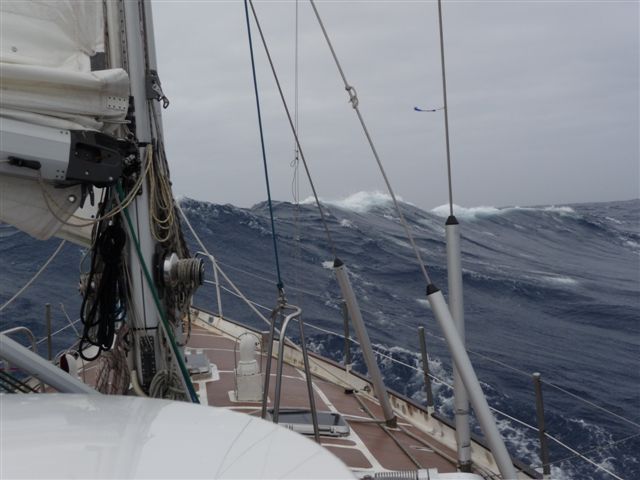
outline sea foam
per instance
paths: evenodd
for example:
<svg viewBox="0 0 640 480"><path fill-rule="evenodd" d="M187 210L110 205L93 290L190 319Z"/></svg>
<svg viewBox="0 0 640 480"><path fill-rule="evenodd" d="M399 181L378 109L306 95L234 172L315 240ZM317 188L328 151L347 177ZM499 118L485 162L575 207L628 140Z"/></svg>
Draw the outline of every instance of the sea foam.
<svg viewBox="0 0 640 480"><path fill-rule="evenodd" d="M377 191L370 192L360 191L339 200L330 200L320 199L321 203L337 207L342 209L359 213L365 213L376 207L388 207L393 205L392 197L389 194ZM300 203L303 204L311 204L315 203L314 197L308 197ZM403 201L402 197L396 195L396 199L400 202L409 203Z"/></svg>

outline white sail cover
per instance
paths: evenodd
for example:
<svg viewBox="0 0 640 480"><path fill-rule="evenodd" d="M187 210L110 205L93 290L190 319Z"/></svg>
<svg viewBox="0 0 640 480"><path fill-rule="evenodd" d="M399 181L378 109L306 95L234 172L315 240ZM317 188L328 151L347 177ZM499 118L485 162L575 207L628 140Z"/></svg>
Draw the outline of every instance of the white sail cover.
<svg viewBox="0 0 640 480"><path fill-rule="evenodd" d="M121 68L91 71L91 57L104 53L104 36L103 3L96 1L15 1L1 0L0 5L0 128L5 118L52 128L68 130L73 129L99 130L110 133L125 120L129 95L129 82L127 73ZM57 197L57 204L65 207L51 213L52 198L46 203L44 187L35 179L16 178L6 166L0 169L0 220L12 224L39 239L45 239L55 234L76 208L67 200L71 195L80 198L80 187L65 188L63 193L48 187L52 197Z"/></svg>

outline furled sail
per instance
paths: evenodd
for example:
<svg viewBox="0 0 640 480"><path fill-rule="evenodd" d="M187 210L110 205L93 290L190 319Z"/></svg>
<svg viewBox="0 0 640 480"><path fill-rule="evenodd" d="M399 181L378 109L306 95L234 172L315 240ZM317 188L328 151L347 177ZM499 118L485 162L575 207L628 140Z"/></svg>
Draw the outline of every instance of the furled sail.
<svg viewBox="0 0 640 480"><path fill-rule="evenodd" d="M123 69L106 69L104 22L101 2L56 1L1 1L0 6L0 221L9 223L39 239L46 239L59 234L61 227L80 222L73 216L88 190L115 181L113 170L105 169L104 158L117 156L117 146L109 139L125 122L129 100L129 78ZM90 137L81 132L100 132Z"/></svg>

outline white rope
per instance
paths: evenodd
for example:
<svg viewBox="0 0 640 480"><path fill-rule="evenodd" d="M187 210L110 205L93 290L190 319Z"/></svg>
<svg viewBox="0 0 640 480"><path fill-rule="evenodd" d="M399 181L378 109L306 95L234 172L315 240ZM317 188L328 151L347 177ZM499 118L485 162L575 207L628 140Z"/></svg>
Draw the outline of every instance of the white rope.
<svg viewBox="0 0 640 480"><path fill-rule="evenodd" d="M0 307L0 313L23 293L40 275L48 266L58 254L67 241L63 240L61 242L53 253L49 258L40 268L28 282L20 289L7 301Z"/></svg>
<svg viewBox="0 0 640 480"><path fill-rule="evenodd" d="M169 173L163 155L159 153L155 158L149 158L149 194L150 216L150 224L152 235L159 243L163 243L172 238L176 238L180 235L175 220L174 201L169 178ZM155 165L156 160L159 165Z"/></svg>

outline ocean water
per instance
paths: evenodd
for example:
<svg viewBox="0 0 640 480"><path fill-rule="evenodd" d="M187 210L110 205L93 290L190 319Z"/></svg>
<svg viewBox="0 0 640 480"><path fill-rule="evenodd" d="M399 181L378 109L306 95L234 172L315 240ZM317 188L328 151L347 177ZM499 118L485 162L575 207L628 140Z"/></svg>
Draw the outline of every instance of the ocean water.
<svg viewBox="0 0 640 480"><path fill-rule="evenodd" d="M526 424L536 425L532 372L542 373L547 430L553 437L623 479L640 479L640 200L604 203L530 207L455 207L461 225L467 342L471 358L492 407ZM440 380L433 383L437 409L445 415L452 415L451 362L439 329L426 302L424 281L387 195L361 192L344 200L324 203L338 257L348 266L355 289L388 386L405 395L425 402L424 386L420 366L417 326L425 326L432 373ZM343 332L339 291L330 268L332 257L315 207L307 200L297 207L285 202L274 205L282 276L289 302L302 306L311 348L342 362L344 341L314 328ZM277 282L267 205L261 203L247 210L230 205L216 205L184 198L180 203L204 243L239 289L266 310L275 306ZM83 250L68 244L49 268L18 300L0 314L0 329L26 324L43 336L44 301L52 303L55 329L68 325L60 303L72 319L77 318L80 301L76 286ZM0 224L0 303L4 303L42 265L60 241L38 242L8 226ZM404 202L402 207L434 282L447 294L444 224L449 209L443 206L427 212ZM537 432L498 413L497 420L511 453L532 466L539 465ZM614 477L557 444L550 442L553 478L605 479ZM240 300L223 289L222 305L225 316L262 329L266 326ZM218 308L212 286L202 287L195 299L196 305L215 312ZM68 328L54 338L56 352L74 340L73 330ZM352 350L356 370L366 371L356 346ZM186 234L193 251L198 250L190 234ZM46 353L46 343L39 344L40 353ZM214 279L208 267L207 278Z"/></svg>

